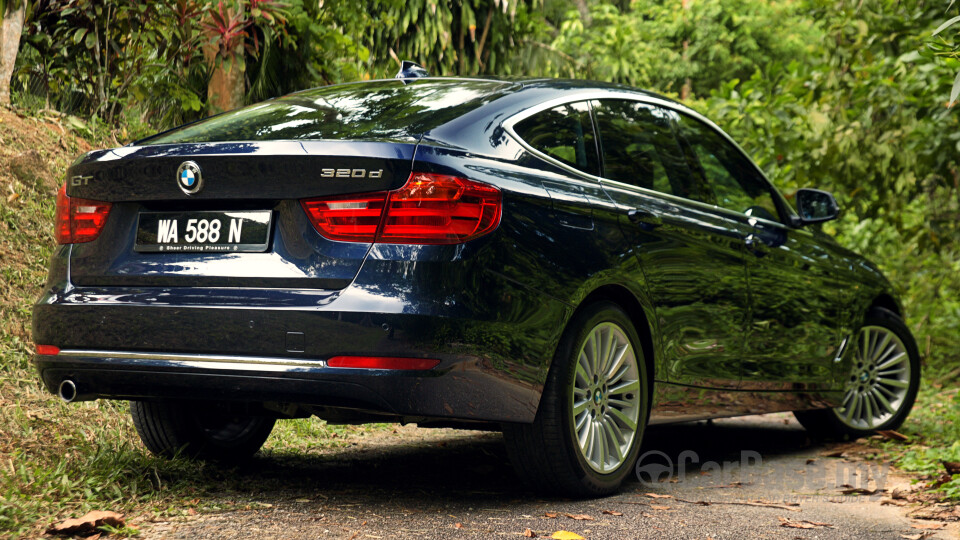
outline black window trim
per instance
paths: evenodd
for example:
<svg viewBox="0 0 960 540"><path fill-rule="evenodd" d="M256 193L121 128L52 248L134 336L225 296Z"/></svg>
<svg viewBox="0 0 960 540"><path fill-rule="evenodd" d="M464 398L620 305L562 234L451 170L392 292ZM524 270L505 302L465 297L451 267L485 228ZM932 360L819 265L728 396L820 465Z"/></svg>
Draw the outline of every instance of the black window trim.
<svg viewBox="0 0 960 540"><path fill-rule="evenodd" d="M540 112L559 106L584 101L614 99L634 101L666 109L689 116L704 123L708 128L712 129L735 148L755 169L771 190L776 204L782 209L787 208L788 221L793 221L794 214L779 191L739 144L709 119L693 110L677 103L651 96L634 94L627 91L605 90L587 90L545 101L535 106L517 113L503 121L502 125L505 131L525 149L541 159L575 175L597 182L610 184L619 188L663 198L675 202L691 205L718 213L736 217L742 220L753 220L783 229L803 230L779 221L773 221L757 216L751 216L719 206L629 184L586 173L559 161L534 148L523 140L513 129L516 124ZM588 103L592 120L593 116L592 106ZM596 141L596 129L594 125Z"/></svg>

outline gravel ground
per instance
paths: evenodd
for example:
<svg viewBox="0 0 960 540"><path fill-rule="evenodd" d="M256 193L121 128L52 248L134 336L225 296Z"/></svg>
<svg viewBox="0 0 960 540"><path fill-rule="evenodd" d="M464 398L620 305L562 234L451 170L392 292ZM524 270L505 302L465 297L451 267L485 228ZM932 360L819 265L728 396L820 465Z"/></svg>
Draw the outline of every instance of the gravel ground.
<svg viewBox="0 0 960 540"><path fill-rule="evenodd" d="M790 414L759 416L649 428L641 457L640 473L615 496L586 502L544 498L525 490L509 466L499 434L399 427L395 433L364 437L349 447L304 455L266 455L238 473L249 487L244 501L221 500L224 511L205 513L179 520L137 524L144 538L465 538L488 537L522 538L527 529L540 538L566 530L590 539L655 538L783 538L788 539L959 538L957 525L908 519L909 508L889 504L889 493L910 483L881 464L845 458L858 454L858 445L828 446L812 444ZM673 475L655 479L664 465L673 465ZM868 494L845 494L841 491L859 488Z"/></svg>

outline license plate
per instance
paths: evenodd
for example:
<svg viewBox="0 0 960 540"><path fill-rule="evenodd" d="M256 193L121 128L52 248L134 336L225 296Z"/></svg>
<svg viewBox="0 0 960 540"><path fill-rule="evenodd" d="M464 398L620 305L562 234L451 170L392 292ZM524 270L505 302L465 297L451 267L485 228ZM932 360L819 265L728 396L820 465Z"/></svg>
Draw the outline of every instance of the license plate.
<svg viewBox="0 0 960 540"><path fill-rule="evenodd" d="M258 211L184 212L143 212L139 213L135 251L142 252L263 252L267 250L272 219L272 210Z"/></svg>

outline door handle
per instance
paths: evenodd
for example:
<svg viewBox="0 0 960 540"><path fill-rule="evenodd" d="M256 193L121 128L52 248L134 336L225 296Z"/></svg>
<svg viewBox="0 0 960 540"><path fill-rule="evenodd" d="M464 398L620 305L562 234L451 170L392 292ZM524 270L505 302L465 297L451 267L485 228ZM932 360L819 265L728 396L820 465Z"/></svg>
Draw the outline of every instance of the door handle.
<svg viewBox="0 0 960 540"><path fill-rule="evenodd" d="M769 253L769 248L760 238L753 234L749 234L744 240L745 247L757 257L761 257Z"/></svg>
<svg viewBox="0 0 960 540"><path fill-rule="evenodd" d="M658 227L663 225L663 221L660 216L650 212L638 209L631 209L627 215L631 222L640 225L645 225L652 228Z"/></svg>

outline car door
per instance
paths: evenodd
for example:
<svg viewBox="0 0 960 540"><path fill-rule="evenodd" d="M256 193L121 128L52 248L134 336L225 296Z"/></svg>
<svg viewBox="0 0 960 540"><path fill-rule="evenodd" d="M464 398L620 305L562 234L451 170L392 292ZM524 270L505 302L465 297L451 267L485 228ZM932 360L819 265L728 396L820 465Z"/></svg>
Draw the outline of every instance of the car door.
<svg viewBox="0 0 960 540"><path fill-rule="evenodd" d="M744 239L751 229L744 223L709 205L710 192L689 170L671 124L671 112L643 102L621 99L603 99L592 102L601 148L603 171L602 186L619 208L621 227L639 260L656 316L662 353L657 366L656 380L690 388L735 389L739 383L742 336L747 317L747 307ZM687 413L708 412L691 410L691 400L682 397L657 400L676 404ZM693 396L696 403L722 408L716 400ZM657 405L658 414L669 406Z"/></svg>
<svg viewBox="0 0 960 540"><path fill-rule="evenodd" d="M810 389L832 384L834 359L838 357L840 342L840 275L829 252L806 230L794 229L786 225L790 210L784 201L748 157L717 130L695 118L682 114L678 116L678 131L686 147L695 157L707 181L713 189L719 206L743 215L751 229L745 240L751 316L744 335L741 390L786 390Z"/></svg>

